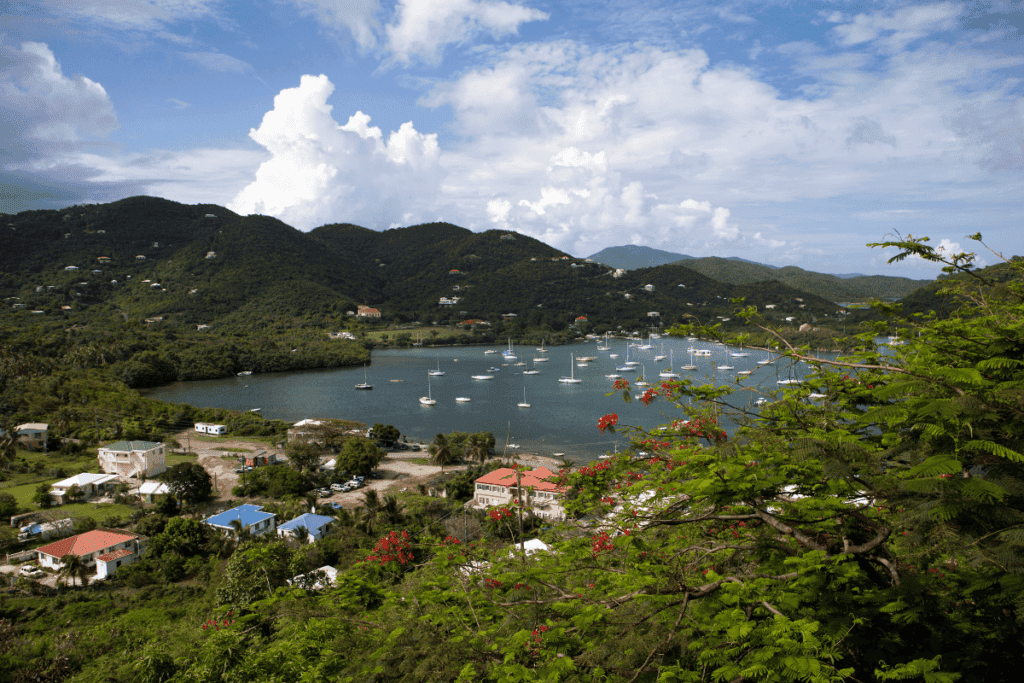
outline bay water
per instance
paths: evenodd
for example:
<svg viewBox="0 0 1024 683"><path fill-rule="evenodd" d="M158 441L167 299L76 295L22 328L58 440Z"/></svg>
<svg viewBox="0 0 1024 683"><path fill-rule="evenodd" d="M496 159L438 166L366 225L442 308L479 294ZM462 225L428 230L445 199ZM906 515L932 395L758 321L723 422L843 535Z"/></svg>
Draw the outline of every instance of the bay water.
<svg viewBox="0 0 1024 683"><path fill-rule="evenodd" d="M646 407L637 399L627 404L606 374L619 374L630 381L632 395L638 398L643 388L633 386L641 373L657 388L663 380L657 376L673 362L674 371L699 383L736 384L739 371L749 370L752 374L738 379L742 389L731 397L730 404L756 410L756 400L779 390L778 380L804 379L811 366L779 358L766 366L757 363L770 357L766 352L678 338L649 341L651 349L636 348L643 342L609 338L609 351L596 349L605 342L549 347L543 353L533 347L514 348L516 359L503 359L502 348L468 347L417 348L373 351L371 364L366 367L245 375L224 379L175 383L145 391L148 397L168 402L244 411L256 409L267 419L338 418L363 422L392 424L411 440L430 441L436 433L490 431L496 436L498 452L509 451L589 461L627 445L623 434L602 434L596 426L600 416L617 412L620 425L634 425L650 429L684 417L680 410L660 397ZM636 373L616 371L628 358L638 362ZM711 357L690 356L690 348L710 350ZM571 376L582 380L581 384L562 384L558 378ZM597 358L582 368L574 360L580 356ZM437 403L427 407L418 401L429 394ZM694 372L679 369L691 362L699 368ZM355 390L365 379L374 389ZM445 375L428 377L428 371L441 369ZM472 375L493 375L491 380L472 379ZM722 425L731 432L736 426L728 420ZM526 376L522 371L535 369L540 373ZM457 402L456 397L469 398L469 402ZM656 354L671 357L655 361ZM749 353L738 358L730 353Z"/></svg>

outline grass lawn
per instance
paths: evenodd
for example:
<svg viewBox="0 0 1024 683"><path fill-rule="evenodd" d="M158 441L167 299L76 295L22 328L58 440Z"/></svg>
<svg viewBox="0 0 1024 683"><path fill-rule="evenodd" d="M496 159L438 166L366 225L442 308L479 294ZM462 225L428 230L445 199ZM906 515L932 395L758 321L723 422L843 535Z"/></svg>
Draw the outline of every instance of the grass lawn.
<svg viewBox="0 0 1024 683"><path fill-rule="evenodd" d="M8 493L14 496L18 503L19 508L26 508L25 511L37 509L32 500L37 488L43 482L36 482L38 483L26 484L1 489L4 493ZM61 480L60 478L54 478L45 482L51 484Z"/></svg>
<svg viewBox="0 0 1024 683"><path fill-rule="evenodd" d="M194 454L166 454L166 462L168 467L183 463L197 462L198 455Z"/></svg>
<svg viewBox="0 0 1024 683"><path fill-rule="evenodd" d="M275 436L240 436L226 435L221 437L198 434L191 434L190 438L197 441L214 443L212 442L222 441L226 439L241 442L248 442L256 444L273 444L278 443L287 438L283 435Z"/></svg>
<svg viewBox="0 0 1024 683"><path fill-rule="evenodd" d="M137 509L127 505L117 504L74 503L62 506L56 509L65 512L71 517L76 519L89 517L95 519L98 523L103 524L111 517L118 517L122 519L126 519Z"/></svg>

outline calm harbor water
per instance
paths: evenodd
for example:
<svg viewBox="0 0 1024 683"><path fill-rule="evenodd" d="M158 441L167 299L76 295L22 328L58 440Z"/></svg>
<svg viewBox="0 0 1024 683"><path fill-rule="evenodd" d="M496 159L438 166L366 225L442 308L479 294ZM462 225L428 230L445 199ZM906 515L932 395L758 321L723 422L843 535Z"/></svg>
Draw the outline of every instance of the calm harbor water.
<svg viewBox="0 0 1024 683"><path fill-rule="evenodd" d="M605 376L616 372L633 383L644 370L654 387L661 381L657 375L673 362L674 372L699 382L735 383L739 371L753 371L741 384L749 390L734 396L734 403L752 406L758 397L779 389L778 380L804 378L810 366L781 359L768 365L757 365L767 353L677 338L651 341L651 349L640 349L623 339L609 340L610 351L599 351L594 343L548 348L544 354L531 347L515 348L516 360L503 359L500 346L490 355L485 347L454 347L375 351L364 375L374 390L361 392L353 387L364 380L363 367L241 376L227 379L176 383L147 391L146 396L163 401L237 410L259 409L264 417L289 421L323 417L393 424L411 438L428 440L438 433L454 431L490 431L497 437L499 453L507 439L521 451L545 455L561 453L578 461L591 460L626 443L621 434L601 434L596 426L601 415L618 413L621 424L637 425L650 429L683 416L678 409L660 398L646 408L638 401L626 404L619 391L610 396L613 380ZM692 357L697 372L678 369L691 362L690 348L710 350L711 357ZM628 343L629 360L639 361L637 372L616 371L626 360ZM572 357L597 356L587 367L578 367ZM571 373L583 381L579 384L560 384L558 379ZM437 404L425 407L418 400L429 393ZM428 378L428 371L438 368L446 374ZM492 380L471 379L478 374L493 374ZM539 374L524 375L523 370L539 369ZM470 402L456 402L456 397L470 398ZM745 357L730 356L739 352L750 353ZM671 358L654 361L661 353ZM733 366L731 370L716 369L723 365ZM517 406L525 399L530 408Z"/></svg>

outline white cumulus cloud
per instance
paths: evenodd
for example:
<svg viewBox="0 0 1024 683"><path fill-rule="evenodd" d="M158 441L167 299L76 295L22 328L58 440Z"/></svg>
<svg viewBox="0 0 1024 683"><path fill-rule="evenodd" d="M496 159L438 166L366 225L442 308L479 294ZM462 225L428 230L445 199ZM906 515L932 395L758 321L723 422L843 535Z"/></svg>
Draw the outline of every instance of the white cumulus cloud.
<svg viewBox="0 0 1024 683"><path fill-rule="evenodd" d="M282 90L274 99L274 109L265 115L259 128L250 131L250 137L270 152L271 158L260 165L254 181L237 194L228 208L243 214L271 214L300 229L310 229L322 224L346 221L381 229L397 223L405 224L433 217L443 175L436 136L417 133L411 122L391 133L386 143L381 129L370 125L370 116L357 111L344 126L335 121L327 101L335 88L326 76L302 76L299 87Z"/></svg>
<svg viewBox="0 0 1024 683"><path fill-rule="evenodd" d="M388 46L397 62L408 64L417 58L429 63L439 63L444 46L464 43L482 33L488 33L495 38L517 33L519 25L527 22L549 19L547 13L527 7L498 0L399 0L395 21L387 25Z"/></svg>
<svg viewBox="0 0 1024 683"><path fill-rule="evenodd" d="M119 127L113 105L102 85L84 76L66 77L53 53L45 43L23 42L19 49L0 44L0 113L0 130L4 131L0 141L0 160L10 162L36 160L79 149L86 142L107 136Z"/></svg>

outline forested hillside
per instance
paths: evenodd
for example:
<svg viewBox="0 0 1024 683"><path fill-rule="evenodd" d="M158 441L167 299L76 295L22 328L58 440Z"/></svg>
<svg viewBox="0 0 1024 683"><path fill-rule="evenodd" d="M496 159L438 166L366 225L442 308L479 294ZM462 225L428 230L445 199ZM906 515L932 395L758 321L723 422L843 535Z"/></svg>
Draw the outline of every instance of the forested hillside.
<svg viewBox="0 0 1024 683"><path fill-rule="evenodd" d="M843 277L809 271L793 266L774 268L750 262L714 257L706 257L684 261L680 263L713 279L734 284L750 284L762 282L778 281L790 287L812 293L834 302L865 302L872 299L894 300L904 297L930 282L890 276L863 276Z"/></svg>

